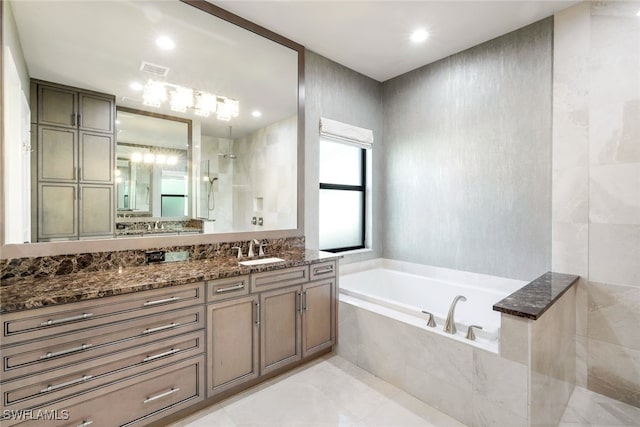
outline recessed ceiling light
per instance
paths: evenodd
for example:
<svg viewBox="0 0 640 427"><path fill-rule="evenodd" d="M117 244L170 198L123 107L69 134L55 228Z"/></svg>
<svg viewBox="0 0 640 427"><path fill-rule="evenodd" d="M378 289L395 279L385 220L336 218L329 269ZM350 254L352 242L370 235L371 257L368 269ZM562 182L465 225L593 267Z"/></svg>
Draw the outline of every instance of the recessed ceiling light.
<svg viewBox="0 0 640 427"><path fill-rule="evenodd" d="M143 90L143 86L141 83L137 82L133 82L129 84L130 89L131 89L135 91L141 91Z"/></svg>
<svg viewBox="0 0 640 427"><path fill-rule="evenodd" d="M262 113L260 111L256 110L255 110L250 114L254 117L257 118L262 116Z"/></svg>
<svg viewBox="0 0 640 427"><path fill-rule="evenodd" d="M156 39L156 43L159 48L166 50L171 50L175 48L175 42L171 39L170 38L165 36L161 36Z"/></svg>
<svg viewBox="0 0 640 427"><path fill-rule="evenodd" d="M429 37L429 33L426 30L422 29L418 29L413 32L410 37L410 40L415 43L419 43L425 41Z"/></svg>
<svg viewBox="0 0 640 427"><path fill-rule="evenodd" d="M638 10L638 13L637 11L636 16L640 17L640 10Z"/></svg>

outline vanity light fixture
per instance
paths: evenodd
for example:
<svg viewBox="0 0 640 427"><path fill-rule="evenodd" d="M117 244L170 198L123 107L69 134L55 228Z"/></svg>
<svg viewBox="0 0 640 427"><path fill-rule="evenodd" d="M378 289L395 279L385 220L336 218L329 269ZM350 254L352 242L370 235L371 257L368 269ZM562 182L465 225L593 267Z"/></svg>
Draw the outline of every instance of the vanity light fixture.
<svg viewBox="0 0 640 427"><path fill-rule="evenodd" d="M426 41L429 36L429 33L424 29L417 29L411 34L410 39L413 43L420 43Z"/></svg>
<svg viewBox="0 0 640 427"><path fill-rule="evenodd" d="M164 50L173 50L175 47L175 42L171 39L165 36L161 36L156 39L156 45L160 48Z"/></svg>
<svg viewBox="0 0 640 427"><path fill-rule="evenodd" d="M254 118L258 118L262 116L262 113L260 111L256 110L254 110L251 114Z"/></svg>
<svg viewBox="0 0 640 427"><path fill-rule="evenodd" d="M186 112L189 107L190 109L193 105L193 98L194 93L193 89L186 88L178 86L170 92L170 104L171 110L178 112Z"/></svg>
<svg viewBox="0 0 640 427"><path fill-rule="evenodd" d="M132 153L130 158L131 162L138 163L142 161L143 159L143 155L139 152L135 152L133 153Z"/></svg>
<svg viewBox="0 0 640 427"><path fill-rule="evenodd" d="M155 157L155 163L158 164L163 164L167 163L168 160L166 155L162 154L157 154Z"/></svg>
<svg viewBox="0 0 640 427"><path fill-rule="evenodd" d="M150 153L146 153L145 155L144 153L143 159L144 163L149 164L150 164L154 163L155 159L155 158L154 154Z"/></svg>
<svg viewBox="0 0 640 427"><path fill-rule="evenodd" d="M167 159L167 164L170 165L176 165L178 162L178 158L175 156L168 156Z"/></svg>
<svg viewBox="0 0 640 427"><path fill-rule="evenodd" d="M143 104L148 106L159 107L170 97L170 107L173 111L184 112L191 110L198 116L206 117L215 112L218 120L227 121L239 115L239 101L222 96L217 96L207 92L184 87L170 83L150 79L144 87L143 98Z"/></svg>

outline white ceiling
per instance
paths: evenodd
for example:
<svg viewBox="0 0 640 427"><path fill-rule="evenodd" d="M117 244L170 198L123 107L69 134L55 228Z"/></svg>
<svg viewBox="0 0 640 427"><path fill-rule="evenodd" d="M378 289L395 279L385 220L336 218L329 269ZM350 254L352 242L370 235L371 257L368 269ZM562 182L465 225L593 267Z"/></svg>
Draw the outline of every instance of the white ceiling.
<svg viewBox="0 0 640 427"><path fill-rule="evenodd" d="M327 0L305 1L298 0L272 1L224 1L208 0L219 6L295 41L319 54L379 81L384 81L532 23L578 2L549 0L545 1L394 1L333 1ZM430 32L430 38L424 43L417 46L409 41L409 34L417 28L424 28Z"/></svg>

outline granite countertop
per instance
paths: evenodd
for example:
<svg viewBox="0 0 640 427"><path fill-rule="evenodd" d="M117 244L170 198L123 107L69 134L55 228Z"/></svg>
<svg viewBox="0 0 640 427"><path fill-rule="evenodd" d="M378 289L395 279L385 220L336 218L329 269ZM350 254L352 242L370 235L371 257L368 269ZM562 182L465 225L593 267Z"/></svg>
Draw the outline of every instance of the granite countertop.
<svg viewBox="0 0 640 427"><path fill-rule="evenodd" d="M174 228L156 229L152 228L151 230L145 229L132 229L116 230L115 236L120 236L151 235L155 235L171 233L202 233L202 229L193 227L184 227L180 228Z"/></svg>
<svg viewBox="0 0 640 427"><path fill-rule="evenodd" d="M315 263L340 258L340 255L314 250L294 249L268 255L286 260L281 262L250 266L239 265L237 257L221 257L217 258L152 264L104 271L82 272L50 277L15 279L4 283L0 288L0 313L5 313L79 301L146 290L162 288L210 280Z"/></svg>
<svg viewBox="0 0 640 427"><path fill-rule="evenodd" d="M493 310L520 317L536 320L578 280L580 276L551 272L547 272L494 305Z"/></svg>

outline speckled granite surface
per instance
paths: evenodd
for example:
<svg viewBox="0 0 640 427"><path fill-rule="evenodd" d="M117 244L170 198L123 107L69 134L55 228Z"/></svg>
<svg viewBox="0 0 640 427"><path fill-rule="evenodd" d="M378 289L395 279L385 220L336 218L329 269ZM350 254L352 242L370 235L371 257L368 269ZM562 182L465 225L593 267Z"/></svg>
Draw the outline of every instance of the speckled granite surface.
<svg viewBox="0 0 640 427"><path fill-rule="evenodd" d="M340 258L340 255L313 250L308 250L297 248L289 248L267 255L283 258L283 262L248 267L238 265L238 258L226 256L196 260L126 267L102 271L84 272L46 277L15 278L0 288L0 313L4 313L134 292L152 289L156 289L214 279L308 264Z"/></svg>
<svg viewBox="0 0 640 427"><path fill-rule="evenodd" d="M232 256L232 247L241 246L245 255L248 251L250 241L234 242L190 245L186 246L168 246L151 248L144 250L131 250L85 253L28 258L0 259L0 287L10 284L13 280L43 277L51 277L75 273L105 271L114 269L145 265L145 250L162 250L166 252L175 252L188 251L190 260L199 260ZM264 251L268 254L279 253L293 248L304 249L305 245L305 237L292 237L294 238L266 239L268 244Z"/></svg>
<svg viewBox="0 0 640 427"><path fill-rule="evenodd" d="M520 317L536 320L579 279L580 276L550 272L547 272L541 276L507 297L497 303L493 306L493 310Z"/></svg>

